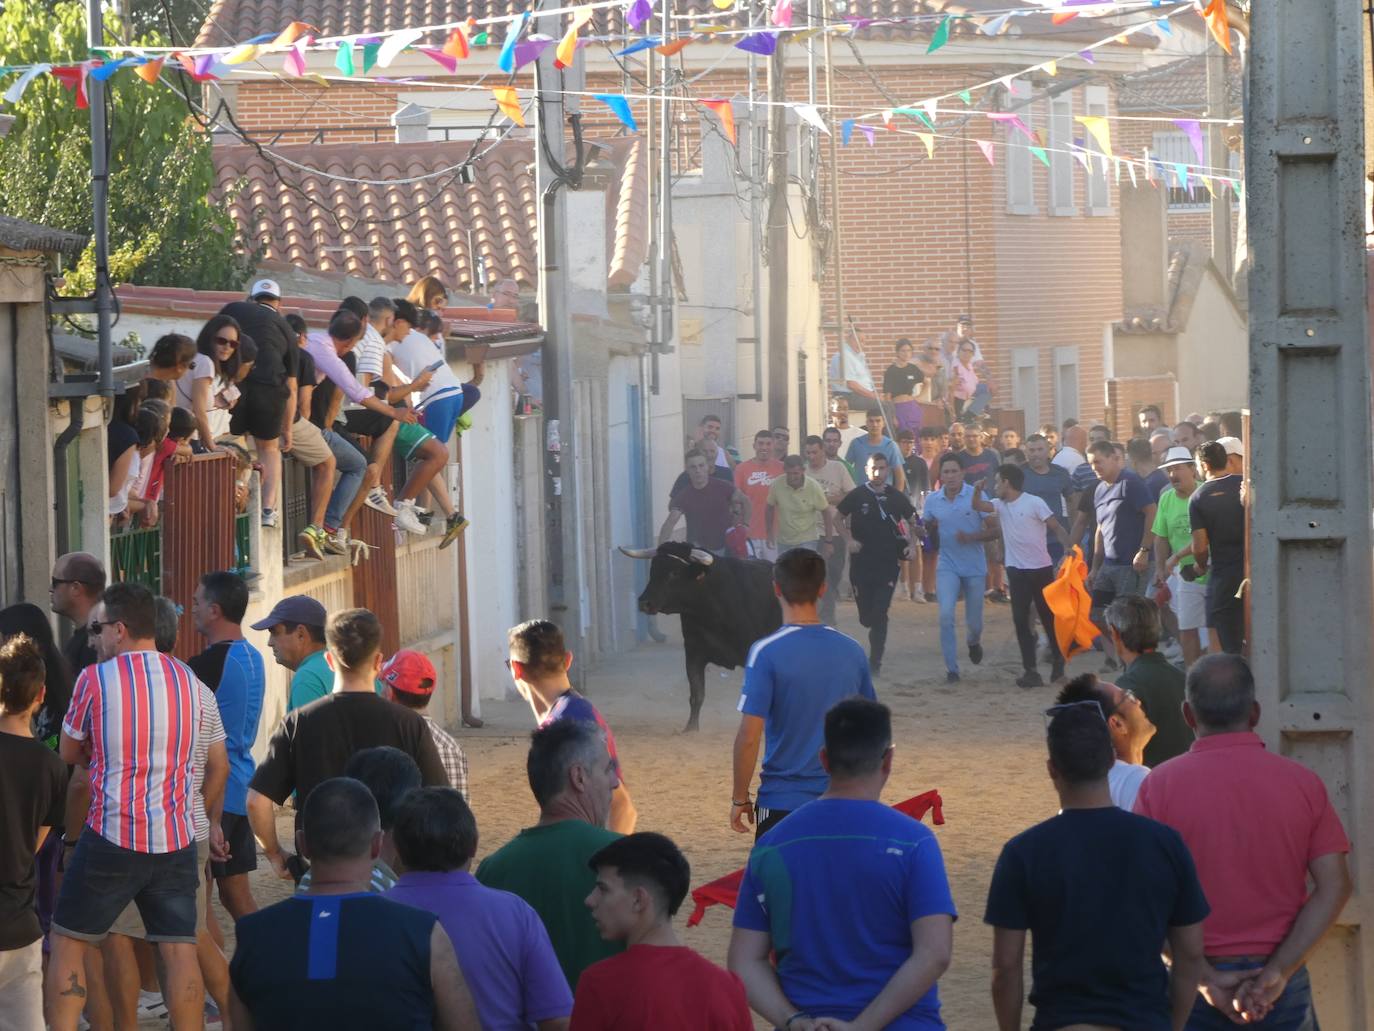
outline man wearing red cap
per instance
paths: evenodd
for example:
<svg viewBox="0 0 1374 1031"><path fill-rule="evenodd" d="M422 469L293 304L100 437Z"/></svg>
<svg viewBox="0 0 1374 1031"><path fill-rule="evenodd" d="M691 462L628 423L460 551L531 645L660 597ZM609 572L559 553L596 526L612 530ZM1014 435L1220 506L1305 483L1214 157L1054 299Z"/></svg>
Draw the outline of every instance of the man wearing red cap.
<svg viewBox="0 0 1374 1031"><path fill-rule="evenodd" d="M422 716L428 726L450 785L468 800L468 765L466 757L456 740L429 715L427 710L437 682L437 673L428 657L416 651L403 649L395 653L383 666L381 677L387 699L414 711Z"/></svg>

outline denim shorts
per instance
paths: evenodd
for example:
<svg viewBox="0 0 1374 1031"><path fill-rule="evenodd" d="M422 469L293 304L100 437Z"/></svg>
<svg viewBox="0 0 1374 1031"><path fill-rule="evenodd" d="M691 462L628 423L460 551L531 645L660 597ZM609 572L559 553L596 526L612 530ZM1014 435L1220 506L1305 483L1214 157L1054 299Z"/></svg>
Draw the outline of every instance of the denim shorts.
<svg viewBox="0 0 1374 1031"><path fill-rule="evenodd" d="M1292 976L1268 1016L1257 1023L1245 1026L1261 1031L1320 1031L1313 1003L1310 979L1306 967L1301 967ZM1231 1031L1237 1026L1222 1013L1214 1008L1199 994L1184 1031ZM1258 964L1235 962L1220 962L1215 965L1221 970L1258 970Z"/></svg>
<svg viewBox="0 0 1374 1031"><path fill-rule="evenodd" d="M102 941L126 906L134 901L141 916L150 942L196 942L198 873L196 844L171 853L142 853L118 847L87 827L83 830L66 869L51 929L74 939L90 942Z"/></svg>

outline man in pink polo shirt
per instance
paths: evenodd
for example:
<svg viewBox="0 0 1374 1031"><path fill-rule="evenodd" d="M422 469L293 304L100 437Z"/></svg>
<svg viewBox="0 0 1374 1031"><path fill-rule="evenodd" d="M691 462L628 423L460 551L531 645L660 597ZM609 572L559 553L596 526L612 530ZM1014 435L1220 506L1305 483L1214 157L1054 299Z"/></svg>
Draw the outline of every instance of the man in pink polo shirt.
<svg viewBox="0 0 1374 1031"><path fill-rule="evenodd" d="M1242 656L1227 654L1204 656L1188 672L1183 715L1197 737L1189 752L1157 766L1143 781L1133 810L1177 829L1192 854L1212 913L1204 922L1204 944L1209 965L1187 1031L1226 1029L1243 1020L1251 1027L1288 1031L1312 1031L1317 1027L1309 978L1303 962L1334 922L1352 891L1346 856L1350 845L1320 777L1299 763L1268 752L1254 729L1260 717L1252 673Z"/></svg>

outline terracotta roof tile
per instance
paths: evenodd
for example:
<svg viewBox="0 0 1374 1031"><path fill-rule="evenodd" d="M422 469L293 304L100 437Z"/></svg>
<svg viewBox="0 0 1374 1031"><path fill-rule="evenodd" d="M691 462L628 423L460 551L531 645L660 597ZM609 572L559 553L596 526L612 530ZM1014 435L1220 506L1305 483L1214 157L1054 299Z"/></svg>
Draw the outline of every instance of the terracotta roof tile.
<svg viewBox="0 0 1374 1031"><path fill-rule="evenodd" d="M1207 106L1206 55L1196 55L1121 77L1117 96L1118 110L1122 112L1202 112ZM1227 58L1227 94L1232 113L1237 114L1242 110L1242 68L1238 57Z"/></svg>
<svg viewBox="0 0 1374 1031"><path fill-rule="evenodd" d="M524 288L534 288L538 276L535 243L537 211L531 141L504 141L491 148L475 163L476 181L466 186L448 175L419 179L452 168L467 158L468 142L277 145L266 158L250 146L215 147L214 152L218 195L229 197L229 211L266 261L287 263L317 271L407 283L434 270L457 289L474 292L472 251L485 259L489 283L511 277ZM619 138L599 142L613 168L606 200L608 284L623 289L635 279L648 253L647 178L639 139Z"/></svg>

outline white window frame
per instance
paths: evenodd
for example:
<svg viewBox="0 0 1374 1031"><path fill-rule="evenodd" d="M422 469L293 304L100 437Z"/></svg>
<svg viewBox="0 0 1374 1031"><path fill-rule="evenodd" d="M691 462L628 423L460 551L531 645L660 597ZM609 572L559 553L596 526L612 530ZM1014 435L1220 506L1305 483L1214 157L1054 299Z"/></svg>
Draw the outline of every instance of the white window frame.
<svg viewBox="0 0 1374 1031"><path fill-rule="evenodd" d="M1070 418L1078 419L1080 415L1081 394L1079 348L1075 345L1055 346L1053 355L1054 369L1053 387L1055 408L1057 422L1062 426L1064 420ZM1074 395L1072 399L1061 396L1060 387L1062 375L1061 370L1066 367L1072 367L1074 371Z"/></svg>
<svg viewBox="0 0 1374 1031"><path fill-rule="evenodd" d="M426 90L422 91L403 91L397 94L397 111L413 102L428 110L430 119L428 137L430 141L470 142L479 138L485 129L492 110L491 94L483 90ZM506 128L510 128L509 139L531 138L530 129L504 126L504 118L498 117L488 138L493 140Z"/></svg>
<svg viewBox="0 0 1374 1031"><path fill-rule="evenodd" d="M1071 152L1074 125L1072 97L1069 91L1050 98L1049 103L1048 132L1050 165L1048 179L1049 211L1052 216L1073 216L1079 214L1076 202L1074 172L1075 160Z"/></svg>
<svg viewBox="0 0 1374 1031"><path fill-rule="evenodd" d="M1085 127L1083 131L1084 145L1089 154L1089 168L1085 180L1085 206L1090 216L1105 216L1113 213L1111 198L1111 182L1108 175L1108 164L1110 160L1101 150L1097 142ZM1110 117L1109 93L1105 86L1089 86L1084 89L1085 116Z"/></svg>
<svg viewBox="0 0 1374 1031"><path fill-rule="evenodd" d="M1019 130L1010 125L1004 125L1006 158L1005 171L1007 194L1007 212L1013 215L1037 215L1034 167L1036 160L1028 148L1028 142ZM1030 95L1030 84L1014 80L1008 92L1010 101L1022 100ZM1033 132L1034 127L1032 106L1028 104L1014 111Z"/></svg>
<svg viewBox="0 0 1374 1031"><path fill-rule="evenodd" d="M1011 353L1011 380L1012 408L1019 408L1023 411L1026 434L1033 432L1040 424L1040 388L1039 375L1040 353L1037 348L1012 348ZM1023 397L1019 388L1021 370L1030 369L1033 374L1033 396L1029 398Z"/></svg>

